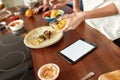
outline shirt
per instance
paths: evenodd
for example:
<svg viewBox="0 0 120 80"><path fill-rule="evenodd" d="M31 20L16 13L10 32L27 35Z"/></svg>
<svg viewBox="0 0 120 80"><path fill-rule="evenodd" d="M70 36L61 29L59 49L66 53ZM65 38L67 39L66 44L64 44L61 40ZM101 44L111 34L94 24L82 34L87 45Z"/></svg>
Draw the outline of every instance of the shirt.
<svg viewBox="0 0 120 80"><path fill-rule="evenodd" d="M112 40L116 40L114 39L120 38L120 0L81 0L83 1L83 5L84 11L88 11L99 8L103 7L109 4L114 3L116 7L118 10L119 14L105 17L99 18L89 19L85 20L88 25L98 30L99 31L109 39Z"/></svg>
<svg viewBox="0 0 120 80"><path fill-rule="evenodd" d="M2 4L2 1L0 0L0 4Z"/></svg>

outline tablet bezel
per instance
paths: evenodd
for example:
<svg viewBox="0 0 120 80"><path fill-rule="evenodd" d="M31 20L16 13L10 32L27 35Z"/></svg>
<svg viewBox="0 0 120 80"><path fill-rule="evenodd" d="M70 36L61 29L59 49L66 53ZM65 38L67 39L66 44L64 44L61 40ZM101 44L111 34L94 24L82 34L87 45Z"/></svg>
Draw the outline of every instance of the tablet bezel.
<svg viewBox="0 0 120 80"><path fill-rule="evenodd" d="M97 48L97 45L94 43L90 41L86 40L82 38L78 39L64 48L56 53L58 54L58 55L64 59L71 64L75 64L77 62L86 55L91 52ZM73 61L73 60L69 58L65 55L62 53L60 52L65 49L74 43L78 41L79 40L81 40L94 47L88 52L81 56L75 61Z"/></svg>

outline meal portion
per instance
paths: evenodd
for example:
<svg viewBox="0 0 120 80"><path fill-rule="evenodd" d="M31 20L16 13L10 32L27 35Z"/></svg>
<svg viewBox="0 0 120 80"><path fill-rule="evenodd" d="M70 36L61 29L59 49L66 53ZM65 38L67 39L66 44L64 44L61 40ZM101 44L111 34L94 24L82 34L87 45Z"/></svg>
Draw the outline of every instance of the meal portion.
<svg viewBox="0 0 120 80"><path fill-rule="evenodd" d="M1 12L0 13L0 20L3 20L10 16L12 13L10 11L6 10Z"/></svg>
<svg viewBox="0 0 120 80"><path fill-rule="evenodd" d="M50 22L50 26L56 30L58 30L58 31L62 29L66 24L67 23L67 19L61 19L63 20L58 20L51 23Z"/></svg>
<svg viewBox="0 0 120 80"><path fill-rule="evenodd" d="M114 70L116 71L109 72L104 74L100 76L98 80L120 80L120 70Z"/></svg>
<svg viewBox="0 0 120 80"><path fill-rule="evenodd" d="M56 18L58 15L58 10L52 10L51 13L50 18Z"/></svg>
<svg viewBox="0 0 120 80"><path fill-rule="evenodd" d="M47 31L43 31L45 32L37 37L35 37L33 36L31 43L31 44L36 45L38 45L44 41L50 39L52 34L52 31L46 30Z"/></svg>
<svg viewBox="0 0 120 80"><path fill-rule="evenodd" d="M15 20L18 20L19 18L19 16L15 15L17 16L14 15L12 16L11 16L7 18L7 22L9 23Z"/></svg>
<svg viewBox="0 0 120 80"><path fill-rule="evenodd" d="M17 27L22 26L23 28L24 21L22 20L15 20L8 24L9 27Z"/></svg>
<svg viewBox="0 0 120 80"><path fill-rule="evenodd" d="M52 10L45 12L42 16L45 18L55 18L64 14L65 13L61 10Z"/></svg>
<svg viewBox="0 0 120 80"><path fill-rule="evenodd" d="M47 47L52 45L56 43L61 40L61 39L63 36L63 32L58 32L49 26L42 26L44 27L39 27L34 29L27 34L24 39L24 44L29 47L31 48L35 48L35 49Z"/></svg>
<svg viewBox="0 0 120 80"><path fill-rule="evenodd" d="M24 26L24 21L19 19L20 20L15 20L9 23L8 26L12 31L17 31L23 28Z"/></svg>
<svg viewBox="0 0 120 80"><path fill-rule="evenodd" d="M11 24L8 26L13 26L11 27L17 26L21 24L20 22L15 22Z"/></svg>
<svg viewBox="0 0 120 80"><path fill-rule="evenodd" d="M40 79L45 80L54 80L58 77L59 71L59 69L57 65L53 64L47 64L45 65L44 65L41 67L39 73L38 71L38 76L40 76Z"/></svg>

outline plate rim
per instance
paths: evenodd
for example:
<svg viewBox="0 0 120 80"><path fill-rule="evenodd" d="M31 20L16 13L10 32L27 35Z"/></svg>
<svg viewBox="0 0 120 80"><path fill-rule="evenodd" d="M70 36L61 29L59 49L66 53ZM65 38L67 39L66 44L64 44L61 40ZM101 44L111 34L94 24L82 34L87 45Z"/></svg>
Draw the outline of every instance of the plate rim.
<svg viewBox="0 0 120 80"><path fill-rule="evenodd" d="M52 27L49 26L40 26L42 27L38 27L34 29L27 33L27 35L25 36L23 41L26 46L30 48L36 49L43 48L50 46L56 43L61 40L61 39L63 36L63 32L59 32L61 33L61 35L58 40L57 40L53 43L50 44L46 46L40 47L41 46L37 47L33 47L28 44L27 45L26 39L28 35L29 35L36 30L38 30L43 27L50 28Z"/></svg>

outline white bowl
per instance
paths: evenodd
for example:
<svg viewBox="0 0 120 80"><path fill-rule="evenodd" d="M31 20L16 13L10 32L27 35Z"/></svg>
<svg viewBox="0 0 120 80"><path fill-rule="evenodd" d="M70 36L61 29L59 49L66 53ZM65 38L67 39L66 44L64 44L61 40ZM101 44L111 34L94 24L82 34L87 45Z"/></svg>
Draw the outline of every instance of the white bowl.
<svg viewBox="0 0 120 80"><path fill-rule="evenodd" d="M16 31L22 29L24 25L24 21L22 20L16 20L12 21L12 22L8 24L8 26L12 31Z"/></svg>
<svg viewBox="0 0 120 80"><path fill-rule="evenodd" d="M41 80L53 80L57 79L58 75L59 77L60 70L59 66L53 63L50 63L46 64L40 67L38 71L38 76L40 79Z"/></svg>

